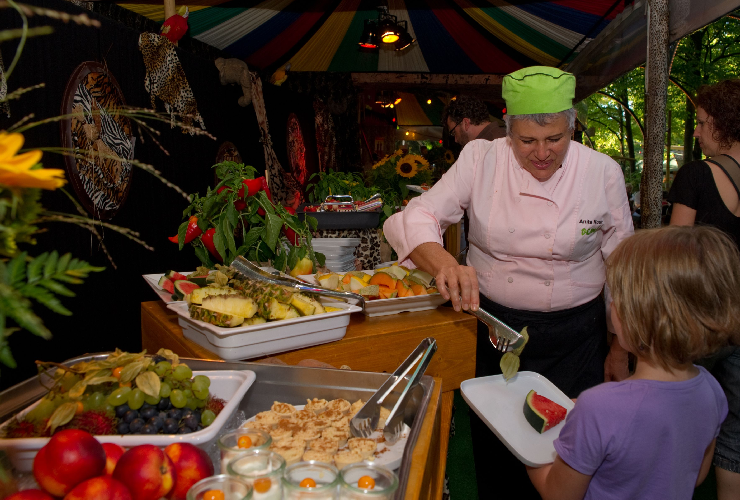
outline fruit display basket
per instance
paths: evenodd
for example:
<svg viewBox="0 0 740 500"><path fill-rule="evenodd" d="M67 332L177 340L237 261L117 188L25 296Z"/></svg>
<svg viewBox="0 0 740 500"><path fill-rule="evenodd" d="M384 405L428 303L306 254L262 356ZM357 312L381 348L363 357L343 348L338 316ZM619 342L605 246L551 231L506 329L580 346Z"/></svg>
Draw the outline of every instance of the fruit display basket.
<svg viewBox="0 0 740 500"><path fill-rule="evenodd" d="M276 399L295 405L305 404L307 399L314 397L329 399L342 398L353 401L360 399L367 400L388 378L389 374L342 370L320 369L295 366L280 366L257 363L229 361L218 361L181 358L194 372L249 371L256 375L248 391L241 396L234 395L231 399L236 403L236 410L250 416L269 409ZM412 469L412 453L422 430L422 423L426 415L436 381L431 377L425 374L409 399L404 412L404 421L410 428L402 460L397 472L399 479L399 487L393 498L400 499L405 497L406 489ZM4 422L47 393L37 377L33 377L0 393L0 421ZM79 362L106 358L108 353L83 356L63 362L69 366ZM395 404L399 393L395 392L388 396L388 404ZM174 442L195 434L170 436Z"/></svg>
<svg viewBox="0 0 740 500"><path fill-rule="evenodd" d="M199 431L186 434L158 434L154 435L140 434L95 436L102 443L115 443L127 448L143 444L152 444L156 446L163 447L176 442L183 442L190 443L205 449L216 439L221 429L229 420L236 410L241 400L255 381L256 376L253 371L225 370L217 371L198 371L193 374L208 376L211 381L210 392L214 395L228 402L211 425ZM31 438L0 439L0 449L6 450L15 469L21 472L31 471L35 454L48 442L48 437ZM33 409L38 401L23 409L19 414L24 415ZM0 432L10 422L6 421L0 427Z"/></svg>
<svg viewBox="0 0 740 500"><path fill-rule="evenodd" d="M344 338L351 313L362 311L360 307L339 302L323 303L342 310L322 314L270 322L243 327L227 328L217 326L190 318L187 302L173 302L166 306L178 314L178 321L183 330L183 335L226 360L243 360L334 341Z"/></svg>

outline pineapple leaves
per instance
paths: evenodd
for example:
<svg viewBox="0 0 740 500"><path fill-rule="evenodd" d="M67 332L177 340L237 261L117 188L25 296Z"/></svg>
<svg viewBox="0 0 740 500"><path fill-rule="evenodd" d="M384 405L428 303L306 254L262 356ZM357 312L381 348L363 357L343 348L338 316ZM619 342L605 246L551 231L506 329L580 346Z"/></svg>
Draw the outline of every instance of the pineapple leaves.
<svg viewBox="0 0 740 500"><path fill-rule="evenodd" d="M33 301L41 304L56 313L67 316L72 314L61 302L57 296L73 297L75 294L65 284L81 284L89 273L103 271L103 267L95 267L86 262L72 258L71 254L60 255L55 251L31 257L25 252L19 253L9 260L0 262L0 361L7 366L13 366L15 362L10 354L6 339L17 328L6 325L8 318L16 323L19 327L48 340L52 334L33 311Z"/></svg>

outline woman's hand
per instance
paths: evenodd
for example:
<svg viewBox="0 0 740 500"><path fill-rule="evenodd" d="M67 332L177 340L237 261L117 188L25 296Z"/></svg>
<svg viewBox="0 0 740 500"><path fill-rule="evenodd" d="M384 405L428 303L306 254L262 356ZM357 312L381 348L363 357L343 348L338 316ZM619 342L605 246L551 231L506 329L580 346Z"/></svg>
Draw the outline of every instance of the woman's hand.
<svg viewBox="0 0 740 500"><path fill-rule="evenodd" d="M474 268L467 266L460 265L456 264L443 267L438 271L435 277L438 290L445 299L452 301L453 308L457 311L464 310L477 310L479 306L479 292L477 276Z"/></svg>
<svg viewBox="0 0 740 500"><path fill-rule="evenodd" d="M441 295L447 300L451 300L455 311L468 310L477 310L479 306L479 292L477 276L474 268L467 266L459 265L454 257L449 253L438 243L428 242L420 245L413 250L409 256L416 266L435 276L436 285Z"/></svg>
<svg viewBox="0 0 740 500"><path fill-rule="evenodd" d="M615 334L612 340L610 350L605 361L604 370L604 374L605 382L616 381L621 381L625 379L629 376L628 363L628 351L621 347Z"/></svg>

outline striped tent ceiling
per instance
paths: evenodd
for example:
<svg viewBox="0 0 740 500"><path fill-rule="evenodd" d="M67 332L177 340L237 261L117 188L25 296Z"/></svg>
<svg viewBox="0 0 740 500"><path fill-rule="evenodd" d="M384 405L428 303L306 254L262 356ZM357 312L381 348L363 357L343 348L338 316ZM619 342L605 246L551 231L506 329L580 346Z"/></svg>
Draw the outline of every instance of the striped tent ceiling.
<svg viewBox="0 0 740 500"><path fill-rule="evenodd" d="M189 6L189 35L234 57L240 58L256 69L275 69L290 61L292 71L380 72L404 72L450 74L504 74L532 64L556 66L569 61L624 8L624 0L567 0L548 1L457 0L231 0L178 0L178 6ZM377 19L377 5L387 5L390 13L408 22L409 30L418 42L402 52L381 49L373 52L361 52L358 43L365 19ZM135 3L118 2L120 6L159 22L164 20L162 1L142 0Z"/></svg>

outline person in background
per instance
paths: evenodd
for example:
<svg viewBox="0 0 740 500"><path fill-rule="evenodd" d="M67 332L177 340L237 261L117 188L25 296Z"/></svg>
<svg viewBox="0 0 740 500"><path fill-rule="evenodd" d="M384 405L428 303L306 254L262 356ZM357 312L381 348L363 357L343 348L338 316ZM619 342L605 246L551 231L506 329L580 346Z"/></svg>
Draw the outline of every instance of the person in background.
<svg viewBox="0 0 740 500"><path fill-rule="evenodd" d="M450 101L443 111L442 122L447 128L451 137L462 147L472 140L478 139L493 140L505 136L505 130L497 124L491 122L487 106L481 101L470 96L462 95Z"/></svg>
<svg viewBox="0 0 740 500"><path fill-rule="evenodd" d="M507 108L507 137L491 141L473 140L464 147L457 161L430 190L410 202L405 210L390 217L384 225L384 234L397 253L400 264L423 269L434 276L440 292L459 311L481 307L518 331L528 326L530 340L520 357L522 370L539 372L572 398L606 378L620 380L628 376L627 352L616 342L608 343L606 304L602 296L605 280L604 261L621 240L634 234L622 168L609 157L571 140L576 114L574 107L575 76L551 67L529 67L503 77L503 94ZM490 487L491 471L517 486L517 499L538 498L524 468L478 417L470 414L477 479L481 493ZM459 221L465 209L471 221L466 265L461 265L442 247L442 235L448 226ZM487 326L477 323L476 377L500 374L501 353L490 344Z"/></svg>
<svg viewBox="0 0 740 500"><path fill-rule="evenodd" d="M577 400L554 444L557 454L554 463L540 468L528 468L530 478L544 499L558 498L603 500L644 499L691 500L696 486L705 479L710 468L720 425L728 413L727 400L718 382L702 367L694 365L694 361L719 349L740 330L740 253L728 236L715 228L673 227L640 231L621 243L607 259L607 282L613 298L611 317L619 343L638 358L634 374L624 381L606 383L584 391Z"/></svg>
<svg viewBox="0 0 740 500"><path fill-rule="evenodd" d="M697 125L693 135L698 140L702 150L711 159L707 161L698 160L684 164L678 171L667 199L672 203L671 226L711 225L727 233L737 245L740 241L740 192L730 176L734 174L740 174L740 80L726 80L714 85L700 87L696 99L696 113ZM728 399L729 414L720 431L713 461L715 468L719 500L736 499L740 493L740 347L728 346L714 356L702 361L722 386Z"/></svg>

